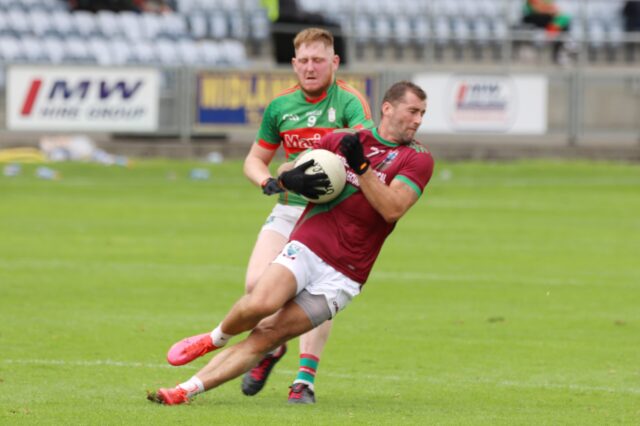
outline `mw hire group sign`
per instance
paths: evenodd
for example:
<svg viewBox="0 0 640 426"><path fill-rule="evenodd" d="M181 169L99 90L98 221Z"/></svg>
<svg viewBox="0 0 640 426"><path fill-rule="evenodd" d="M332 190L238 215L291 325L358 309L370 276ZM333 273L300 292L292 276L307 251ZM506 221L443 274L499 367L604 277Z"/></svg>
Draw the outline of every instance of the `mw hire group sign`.
<svg viewBox="0 0 640 426"><path fill-rule="evenodd" d="M148 132L158 130L159 74L157 70L142 68L61 67L23 66L19 65L9 67L7 82L7 126L11 130L46 131L61 131Z"/></svg>

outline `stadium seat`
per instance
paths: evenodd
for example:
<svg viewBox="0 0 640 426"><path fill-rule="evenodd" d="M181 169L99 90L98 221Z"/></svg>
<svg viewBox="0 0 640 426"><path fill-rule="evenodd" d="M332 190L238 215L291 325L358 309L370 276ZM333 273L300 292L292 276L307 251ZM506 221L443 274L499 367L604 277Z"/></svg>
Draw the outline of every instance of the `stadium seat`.
<svg viewBox="0 0 640 426"><path fill-rule="evenodd" d="M83 38L75 37L69 37L63 41L64 51L63 62L81 63L97 63L97 59Z"/></svg>
<svg viewBox="0 0 640 426"><path fill-rule="evenodd" d="M247 64L246 56L246 52L244 46L240 41L227 39L221 42L220 45L222 56L223 65L227 65L233 67L245 67Z"/></svg>
<svg viewBox="0 0 640 426"><path fill-rule="evenodd" d="M184 16L180 14L176 13L169 13L161 15L161 27L159 32L159 36L167 37L175 39L190 38L189 31L188 33L187 23Z"/></svg>
<svg viewBox="0 0 640 426"><path fill-rule="evenodd" d="M153 13L142 13L140 21L142 25L144 39L151 40L155 39L162 30L162 19L160 15Z"/></svg>
<svg viewBox="0 0 640 426"><path fill-rule="evenodd" d="M159 62L158 56L156 52L154 43L150 40L139 40L136 42L131 44L132 58L131 60L137 63L145 65L150 64L154 64Z"/></svg>
<svg viewBox="0 0 640 426"><path fill-rule="evenodd" d="M56 10L51 12L48 16L51 21L51 26L52 32L60 36L65 36L73 34L79 34L74 22L72 14L66 11L60 10Z"/></svg>
<svg viewBox="0 0 640 426"><path fill-rule="evenodd" d="M356 57L362 58L364 54L364 49L368 44L370 40L373 30L371 22L368 16L362 14L358 14L354 16L353 32L353 38L356 50Z"/></svg>
<svg viewBox="0 0 640 426"><path fill-rule="evenodd" d="M251 41L262 42L268 40L270 32L270 22L266 13L265 9L259 9L252 11L249 17L249 21L250 29L249 33Z"/></svg>
<svg viewBox="0 0 640 426"><path fill-rule="evenodd" d="M214 39L221 40L227 38L229 34L229 28L226 13L220 10L212 12L209 16L209 36Z"/></svg>
<svg viewBox="0 0 640 426"><path fill-rule="evenodd" d="M9 35L13 36L18 35L9 27L8 20L8 15L2 10L0 10L0 36L9 36Z"/></svg>
<svg viewBox="0 0 640 426"><path fill-rule="evenodd" d="M2 36L0 39L0 58L5 62L20 62L26 60L27 58L18 38L11 36Z"/></svg>
<svg viewBox="0 0 640 426"><path fill-rule="evenodd" d="M119 25L123 30L124 37L132 42L136 42L143 39L145 35L142 22L141 21L141 14L136 13L132 11L123 11L118 14L117 18L119 21Z"/></svg>
<svg viewBox="0 0 640 426"><path fill-rule="evenodd" d="M20 35L32 34L32 29L28 14L20 8L11 8L7 13L7 22L8 26L15 34Z"/></svg>
<svg viewBox="0 0 640 426"><path fill-rule="evenodd" d="M159 62L164 65L174 66L181 65L181 60L178 54L178 50L175 42L169 39L159 39L155 41L155 48L158 58Z"/></svg>
<svg viewBox="0 0 640 426"><path fill-rule="evenodd" d="M193 38L198 39L205 39L208 35L208 27L207 18L201 13L193 13L188 16L188 20L190 32Z"/></svg>
<svg viewBox="0 0 640 426"><path fill-rule="evenodd" d="M241 1L237 0L218 0L218 7L223 10L229 12L240 11L242 7Z"/></svg>
<svg viewBox="0 0 640 426"><path fill-rule="evenodd" d="M131 49L131 43L123 39L117 39L109 40L108 38L107 42L109 46L110 54L113 65L122 65L135 62L135 58L133 53Z"/></svg>
<svg viewBox="0 0 640 426"><path fill-rule="evenodd" d="M101 37L92 37L87 43L90 50L94 53L97 63L97 64L107 66L111 65L115 65L114 60L112 56L112 51L107 40Z"/></svg>
<svg viewBox="0 0 640 426"><path fill-rule="evenodd" d="M65 47L62 39L58 37L52 36L44 38L43 43L45 48L45 52L48 58L49 62L55 64L59 64L63 62L65 55L64 51Z"/></svg>
<svg viewBox="0 0 640 426"><path fill-rule="evenodd" d="M200 52L198 48L196 43L192 40L188 39L182 39L177 42L177 46L180 58L182 63L186 65L191 65L191 66L200 64L204 61L200 57Z"/></svg>
<svg viewBox="0 0 640 426"><path fill-rule="evenodd" d="M183 15L187 15L194 11L194 0L176 0L176 12Z"/></svg>
<svg viewBox="0 0 640 426"><path fill-rule="evenodd" d="M43 9L34 9L29 12L29 18L32 28L34 34L39 37L55 32L53 25L53 21L51 18L51 14Z"/></svg>
<svg viewBox="0 0 640 426"><path fill-rule="evenodd" d="M401 47L404 47L408 45L412 42L412 34L411 21L409 16L404 14L394 16L393 27L394 39L396 44Z"/></svg>
<svg viewBox="0 0 640 426"><path fill-rule="evenodd" d="M99 35L100 33L95 15L93 13L86 11L77 11L72 14L75 22L75 26L79 34L85 38L89 38L90 36Z"/></svg>
<svg viewBox="0 0 640 426"><path fill-rule="evenodd" d="M196 46L203 65L217 65L222 62L222 56L223 54L217 42L210 40L204 40L197 43Z"/></svg>
<svg viewBox="0 0 640 426"><path fill-rule="evenodd" d="M122 29L118 15L114 12L109 10L101 10L96 13L96 19L98 27L100 32L104 37L109 38L124 37L124 30Z"/></svg>
<svg viewBox="0 0 640 426"><path fill-rule="evenodd" d="M246 24L244 17L241 11L235 10L237 11L232 11L228 14L229 32L230 37L237 40L245 40L247 35L247 31Z"/></svg>
<svg viewBox="0 0 640 426"><path fill-rule="evenodd" d="M41 40L36 37L30 36L24 36L20 41L23 50L27 61L31 63L37 63L48 62L49 58L45 51L44 46Z"/></svg>
<svg viewBox="0 0 640 426"><path fill-rule="evenodd" d="M392 34L392 27L387 15L379 14L374 17L373 22L374 35L373 40L376 46L376 53L378 57L382 57L385 49L390 43Z"/></svg>

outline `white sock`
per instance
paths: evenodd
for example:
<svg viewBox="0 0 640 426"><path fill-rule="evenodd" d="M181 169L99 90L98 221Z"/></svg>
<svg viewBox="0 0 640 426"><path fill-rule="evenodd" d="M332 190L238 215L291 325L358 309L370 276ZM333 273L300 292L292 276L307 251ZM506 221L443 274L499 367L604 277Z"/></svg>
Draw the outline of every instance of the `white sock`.
<svg viewBox="0 0 640 426"><path fill-rule="evenodd" d="M198 377L194 376L187 381L178 385L178 387L183 389L187 391L187 397L191 398L192 396L196 395L205 391L203 383Z"/></svg>
<svg viewBox="0 0 640 426"><path fill-rule="evenodd" d="M219 324L211 333L211 338L214 346L220 348L227 344L229 340L233 336L222 332L221 327Z"/></svg>

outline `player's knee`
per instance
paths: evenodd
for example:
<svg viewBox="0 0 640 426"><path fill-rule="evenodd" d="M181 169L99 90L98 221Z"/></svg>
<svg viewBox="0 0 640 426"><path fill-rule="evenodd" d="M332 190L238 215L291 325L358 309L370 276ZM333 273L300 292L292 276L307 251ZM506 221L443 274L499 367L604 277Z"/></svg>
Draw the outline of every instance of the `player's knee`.
<svg viewBox="0 0 640 426"><path fill-rule="evenodd" d="M258 275L248 274L245 280L245 293L247 294L251 293L255 286L258 280Z"/></svg>
<svg viewBox="0 0 640 426"><path fill-rule="evenodd" d="M255 317L263 318L275 312L278 308L277 306L273 306L269 302L264 300L259 297L250 294L246 299L245 307L247 311L251 313Z"/></svg>

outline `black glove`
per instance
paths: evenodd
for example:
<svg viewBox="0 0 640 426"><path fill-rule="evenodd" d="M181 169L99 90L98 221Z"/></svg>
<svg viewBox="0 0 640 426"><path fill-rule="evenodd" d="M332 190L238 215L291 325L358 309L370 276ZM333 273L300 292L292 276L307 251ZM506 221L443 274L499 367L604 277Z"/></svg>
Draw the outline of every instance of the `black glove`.
<svg viewBox="0 0 640 426"><path fill-rule="evenodd" d="M278 183L287 190L295 192L308 198L315 199L320 195L325 194L330 183L328 176L324 173L306 174L305 171L315 163L312 159L288 171L284 172L278 177Z"/></svg>
<svg viewBox="0 0 640 426"><path fill-rule="evenodd" d="M263 181L261 185L263 193L263 194L267 195L271 195L284 192L284 189L279 185L277 180L273 177L269 177L269 178Z"/></svg>
<svg viewBox="0 0 640 426"><path fill-rule="evenodd" d="M345 157L349 166L356 174L361 175L365 173L370 166L370 162L364 155L362 145L357 135L358 134L347 134L341 139L340 146L340 151Z"/></svg>

